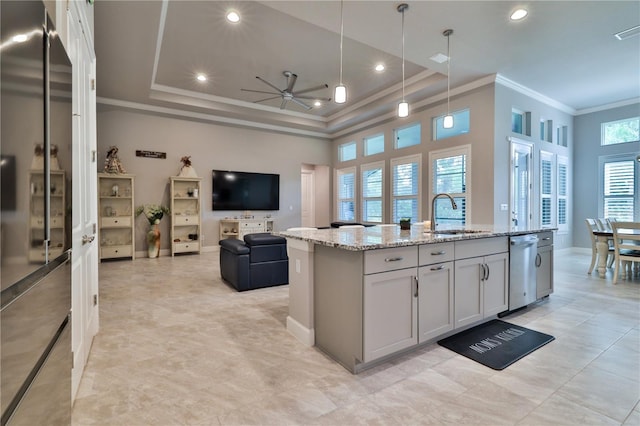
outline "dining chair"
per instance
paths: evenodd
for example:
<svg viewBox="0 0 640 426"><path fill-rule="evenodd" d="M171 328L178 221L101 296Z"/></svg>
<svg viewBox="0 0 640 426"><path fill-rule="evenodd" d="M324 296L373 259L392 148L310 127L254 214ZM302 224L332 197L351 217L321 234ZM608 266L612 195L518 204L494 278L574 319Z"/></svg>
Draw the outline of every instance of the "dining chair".
<svg viewBox="0 0 640 426"><path fill-rule="evenodd" d="M598 254L597 247L597 241L596 237L593 232L596 231L601 231L597 220L589 218L588 217L585 221L587 225L592 245L592 257L590 266L587 274L591 274L593 269L596 264ZM607 267L611 267L614 261L614 248L610 246L609 247L607 258Z"/></svg>
<svg viewBox="0 0 640 426"><path fill-rule="evenodd" d="M640 222L612 222L615 256L615 266L613 282L616 285L620 269L622 269L622 278L628 277L631 278L639 269L632 267L640 261Z"/></svg>
<svg viewBox="0 0 640 426"><path fill-rule="evenodd" d="M608 219L604 218L598 218L597 220L596 218L598 229L598 230L603 231L607 231L607 232L611 231L611 227L609 222Z"/></svg>

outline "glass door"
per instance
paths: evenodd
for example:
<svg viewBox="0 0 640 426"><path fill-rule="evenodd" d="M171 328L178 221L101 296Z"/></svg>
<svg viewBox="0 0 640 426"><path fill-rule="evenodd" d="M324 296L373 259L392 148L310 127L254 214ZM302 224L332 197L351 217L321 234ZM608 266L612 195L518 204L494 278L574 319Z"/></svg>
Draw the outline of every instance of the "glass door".
<svg viewBox="0 0 640 426"><path fill-rule="evenodd" d="M529 229L531 224L531 191L532 151L532 145L521 141L511 140L511 198L510 202L511 206L511 231L525 230Z"/></svg>

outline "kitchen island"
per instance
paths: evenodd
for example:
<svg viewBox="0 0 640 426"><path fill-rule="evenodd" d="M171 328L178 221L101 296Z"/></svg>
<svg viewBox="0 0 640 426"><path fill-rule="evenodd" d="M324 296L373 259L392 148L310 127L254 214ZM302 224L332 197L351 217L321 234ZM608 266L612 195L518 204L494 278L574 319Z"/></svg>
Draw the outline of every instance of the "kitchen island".
<svg viewBox="0 0 640 426"><path fill-rule="evenodd" d="M553 236L549 230L510 231L489 226L470 227L458 230L427 231L419 224L406 231L394 226L378 226L362 228L285 231L278 233L288 239L290 295L287 329L305 344L317 346L352 372L356 373L388 358L423 344L431 342L493 318L509 308L509 236L545 232L547 240Z"/></svg>

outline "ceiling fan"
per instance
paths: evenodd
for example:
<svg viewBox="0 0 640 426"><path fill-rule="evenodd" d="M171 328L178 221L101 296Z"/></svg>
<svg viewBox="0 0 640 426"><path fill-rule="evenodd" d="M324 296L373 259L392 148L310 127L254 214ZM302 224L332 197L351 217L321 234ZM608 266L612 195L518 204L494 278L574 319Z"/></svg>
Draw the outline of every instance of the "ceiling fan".
<svg viewBox="0 0 640 426"><path fill-rule="evenodd" d="M287 87L284 89L280 89L257 75L255 78L273 88L277 92L271 92L247 89L241 89L242 91L275 95L261 100L254 101L254 103L258 103L279 98L283 99L279 109L284 109L289 101L291 101L309 110L313 108L302 100L320 100L328 102L332 98L323 98L312 96L300 96L303 94L323 89L328 88L328 84L323 84L318 86L297 91L294 91L294 86L297 79L297 75L290 71L282 71L287 80Z"/></svg>

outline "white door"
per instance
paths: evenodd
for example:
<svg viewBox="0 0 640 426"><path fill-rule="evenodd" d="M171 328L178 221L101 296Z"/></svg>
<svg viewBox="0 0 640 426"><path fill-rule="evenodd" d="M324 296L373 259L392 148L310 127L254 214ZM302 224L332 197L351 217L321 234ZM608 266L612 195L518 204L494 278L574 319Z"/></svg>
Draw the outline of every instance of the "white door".
<svg viewBox="0 0 640 426"><path fill-rule="evenodd" d="M532 145L522 142L511 140L511 198L510 202L511 206L511 227L512 231L523 230L529 229L531 218L531 194L532 150Z"/></svg>
<svg viewBox="0 0 640 426"><path fill-rule="evenodd" d="M315 173L311 170L302 170L301 175L301 226L306 227L315 227Z"/></svg>
<svg viewBox="0 0 640 426"><path fill-rule="evenodd" d="M95 87L92 83L95 78L95 58L92 47L87 43L79 21L70 17L69 22L69 47L73 70L73 93L72 108L73 112L72 169L72 341L73 360L72 381L72 398L75 399L84 368L90 351L92 340L98 330L98 244L96 240L97 207L96 128Z"/></svg>

